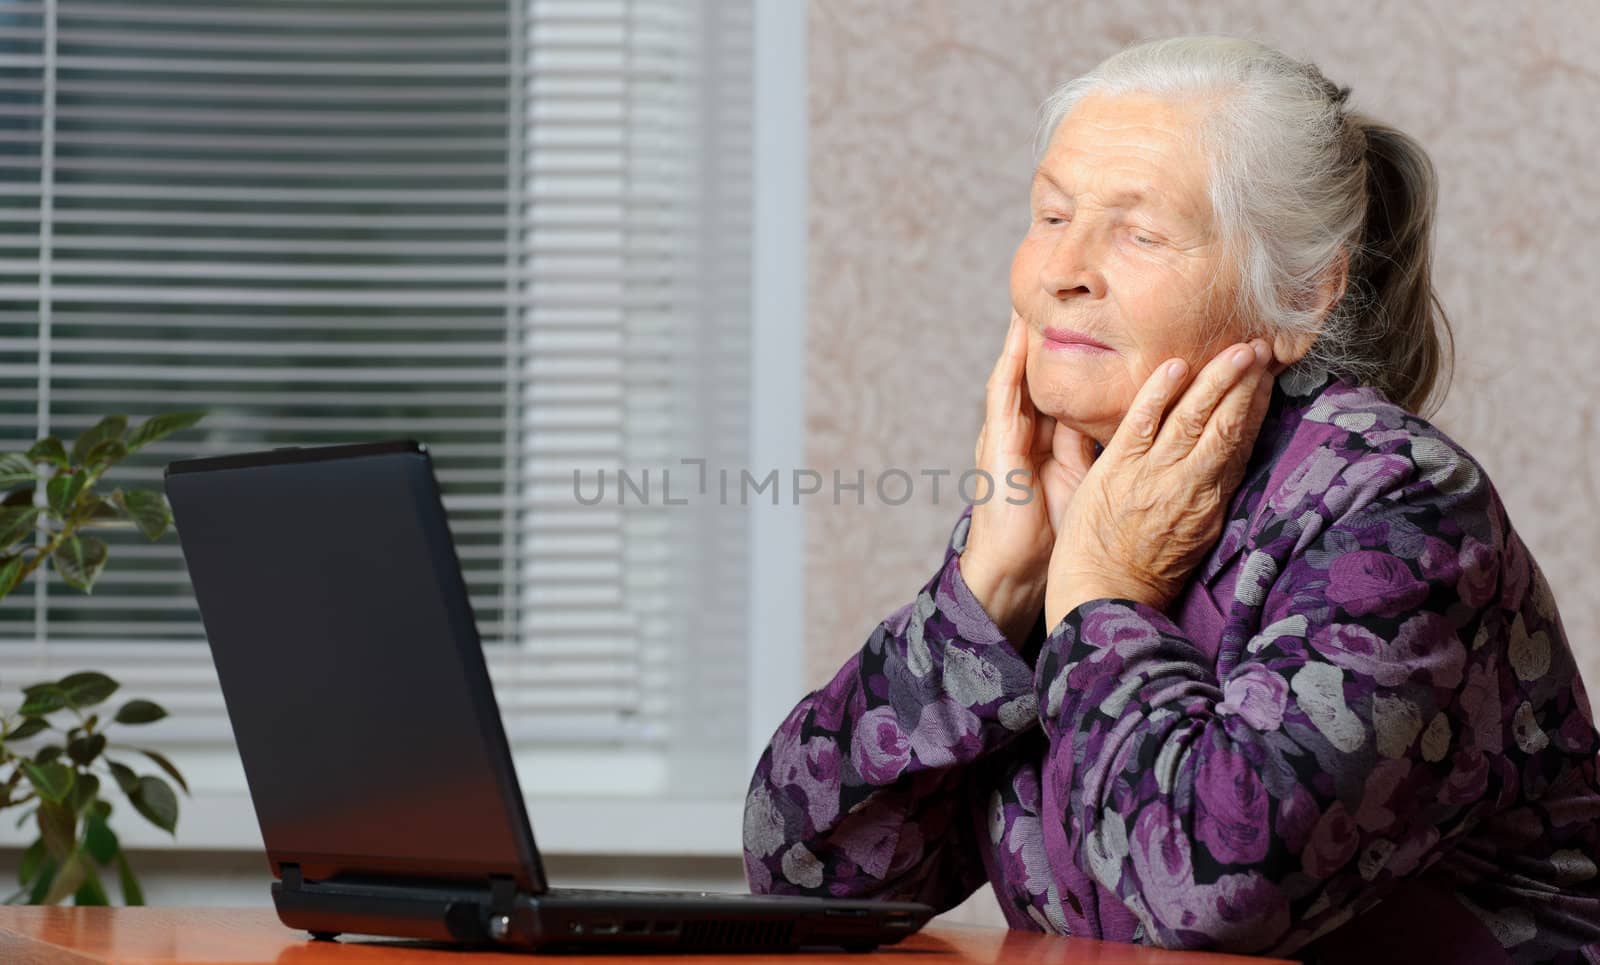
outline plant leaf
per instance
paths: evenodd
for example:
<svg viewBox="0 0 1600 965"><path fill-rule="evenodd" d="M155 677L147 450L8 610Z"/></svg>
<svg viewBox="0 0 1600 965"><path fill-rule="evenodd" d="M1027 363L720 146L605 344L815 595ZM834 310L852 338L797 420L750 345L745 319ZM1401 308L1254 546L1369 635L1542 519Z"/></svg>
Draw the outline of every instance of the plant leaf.
<svg viewBox="0 0 1600 965"><path fill-rule="evenodd" d="M29 892L27 902L34 905L41 904L59 870L59 862L52 856L47 855L42 863L33 885Z"/></svg>
<svg viewBox="0 0 1600 965"><path fill-rule="evenodd" d="M37 823L49 854L61 860L74 849L76 837L76 818L64 805L56 804L42 803L37 812Z"/></svg>
<svg viewBox="0 0 1600 965"><path fill-rule="evenodd" d="M79 708L95 705L105 700L119 689L118 682L102 672L87 671L68 675L57 682L72 703Z"/></svg>
<svg viewBox="0 0 1600 965"><path fill-rule="evenodd" d="M42 765L56 761L61 755L63 748L58 745L47 744L37 749L32 759L34 763Z"/></svg>
<svg viewBox="0 0 1600 965"><path fill-rule="evenodd" d="M170 833L174 833L178 814L178 800L170 785L160 778L152 776L141 776L136 791L128 797L137 811L158 827Z"/></svg>
<svg viewBox="0 0 1600 965"><path fill-rule="evenodd" d="M129 701L120 708L115 717L116 723L134 725L151 723L163 719L168 715L164 708L152 701L141 699L134 699Z"/></svg>
<svg viewBox="0 0 1600 965"><path fill-rule="evenodd" d="M187 411L161 414L150 417L137 427L129 437L127 443L130 453L149 443L192 426L198 422L207 414L203 411Z"/></svg>
<svg viewBox="0 0 1600 965"><path fill-rule="evenodd" d="M37 763L25 760L19 763L27 775L30 782L42 800L55 804L62 803L70 791L73 783L73 770L65 765L55 762Z"/></svg>
<svg viewBox="0 0 1600 965"><path fill-rule="evenodd" d="M111 761L108 757L107 762L110 772L124 793L131 797L138 790L138 777L132 769L119 762Z"/></svg>
<svg viewBox="0 0 1600 965"><path fill-rule="evenodd" d="M68 584L88 592L92 591L94 583L107 562L108 552L107 543L95 536L80 536L75 534L62 543L53 554L52 559L56 570Z"/></svg>
<svg viewBox="0 0 1600 965"><path fill-rule="evenodd" d="M0 508L0 548L5 548L33 533L39 511L38 507L31 505Z"/></svg>
<svg viewBox="0 0 1600 965"><path fill-rule="evenodd" d="M119 687L118 682L103 673L92 671L73 673L61 679L58 684L73 704L80 708L91 706L100 703L116 692Z"/></svg>
<svg viewBox="0 0 1600 965"><path fill-rule="evenodd" d="M51 477L46 485L48 503L52 510L63 517L69 515L87 479L86 473L78 471L60 471Z"/></svg>
<svg viewBox="0 0 1600 965"><path fill-rule="evenodd" d="M34 716L48 714L64 708L67 702L66 694L57 684L49 683L32 686L24 690L25 700L18 712L25 716Z"/></svg>
<svg viewBox="0 0 1600 965"><path fill-rule="evenodd" d="M108 821L112 810L112 807L110 803L102 798L98 798L92 802L88 810L88 814L98 818L103 821Z"/></svg>
<svg viewBox="0 0 1600 965"><path fill-rule="evenodd" d="M116 519L124 515L122 509L109 497L91 495L80 498L77 506L66 522L81 524L97 520Z"/></svg>
<svg viewBox="0 0 1600 965"><path fill-rule="evenodd" d="M87 773L77 774L71 790L68 795L68 802L75 816L84 812L97 797L100 787L100 781L97 775Z"/></svg>
<svg viewBox="0 0 1600 965"><path fill-rule="evenodd" d="M60 467L65 467L70 464L64 446L59 438L54 436L47 436L40 439L28 450L27 458L35 462L47 462Z"/></svg>
<svg viewBox="0 0 1600 965"><path fill-rule="evenodd" d="M74 905L81 906L94 906L101 907L110 905L109 898L93 865L85 860L85 878L74 894L73 899Z"/></svg>
<svg viewBox="0 0 1600 965"><path fill-rule="evenodd" d="M47 854L44 839L40 838L34 841L26 850L21 857L18 867L18 880L19 886L26 888L39 871Z"/></svg>
<svg viewBox="0 0 1600 965"><path fill-rule="evenodd" d="M71 452L71 460L74 464L84 465L86 457L95 446L108 439L121 439L126 429L127 417L119 415L111 415L105 417L77 438Z"/></svg>
<svg viewBox="0 0 1600 965"><path fill-rule="evenodd" d="M133 748L146 756L164 771L188 794L190 790L184 778L172 762L164 755L156 751L142 748Z"/></svg>
<svg viewBox="0 0 1600 965"><path fill-rule="evenodd" d="M30 717L25 718L17 727L4 735L4 741L20 741L38 734L49 726L47 721L40 717Z"/></svg>
<svg viewBox="0 0 1600 965"><path fill-rule="evenodd" d="M171 524L172 516L165 500L159 493L148 490L138 490L124 491L119 489L114 492L112 498L117 505L138 527L150 541L159 539Z"/></svg>
<svg viewBox="0 0 1600 965"><path fill-rule="evenodd" d="M0 456L0 489L9 490L37 479L37 473L33 462L27 456L13 453Z"/></svg>
<svg viewBox="0 0 1600 965"><path fill-rule="evenodd" d="M84 880L87 868L81 852L74 850L63 863L54 881L40 903L48 905L56 904L77 890Z"/></svg>
<svg viewBox="0 0 1600 965"><path fill-rule="evenodd" d="M67 754L75 763L81 766L88 766L104 749L106 745L106 738L104 734L94 734L70 740L67 746Z"/></svg>
<svg viewBox="0 0 1600 965"><path fill-rule="evenodd" d="M93 446L87 453L83 461L83 466L97 469L104 466L110 466L124 459L128 454L128 449L125 443L120 439L105 439Z"/></svg>
<svg viewBox="0 0 1600 965"><path fill-rule="evenodd" d="M84 848L93 859L102 865L110 865L121 847L116 835L111 829L105 819L90 815L85 822Z"/></svg>
<svg viewBox="0 0 1600 965"><path fill-rule="evenodd" d="M0 558L0 600L8 595L18 584L22 578L22 573L26 560L20 552L14 555Z"/></svg>
<svg viewBox="0 0 1600 965"><path fill-rule="evenodd" d="M136 876L124 853L119 850L115 858L119 874L119 882L123 895L125 904L129 906L141 906L145 904L143 893Z"/></svg>

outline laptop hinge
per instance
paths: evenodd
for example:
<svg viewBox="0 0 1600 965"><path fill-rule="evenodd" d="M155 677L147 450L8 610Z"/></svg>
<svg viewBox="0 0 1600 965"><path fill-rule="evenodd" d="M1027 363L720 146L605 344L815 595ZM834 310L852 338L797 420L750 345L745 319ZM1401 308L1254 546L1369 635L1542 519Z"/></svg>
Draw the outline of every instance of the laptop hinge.
<svg viewBox="0 0 1600 965"><path fill-rule="evenodd" d="M304 884L304 879L299 865L294 863L281 863L280 868L280 876L283 888L290 891L298 891L302 889Z"/></svg>
<svg viewBox="0 0 1600 965"><path fill-rule="evenodd" d="M510 915L515 909L515 903L517 892L516 880L512 876L492 875L490 879L491 890L490 903L491 914L503 914Z"/></svg>
<svg viewBox="0 0 1600 965"><path fill-rule="evenodd" d="M514 878L502 875L490 875L491 892L487 920L484 924L484 930L491 939L497 942L505 942L513 937L517 888Z"/></svg>

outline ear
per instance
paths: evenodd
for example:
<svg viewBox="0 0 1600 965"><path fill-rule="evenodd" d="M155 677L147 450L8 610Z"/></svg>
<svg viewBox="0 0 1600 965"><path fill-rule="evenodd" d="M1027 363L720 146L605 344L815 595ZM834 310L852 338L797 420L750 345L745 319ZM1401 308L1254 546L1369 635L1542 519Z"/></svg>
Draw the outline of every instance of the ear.
<svg viewBox="0 0 1600 965"><path fill-rule="evenodd" d="M1349 257L1349 248L1342 248L1338 257L1325 273L1312 300L1319 318L1323 318L1338 302L1343 295L1348 281ZM1312 347L1319 332L1278 335L1273 341L1274 362L1272 369L1275 373L1280 372L1306 356Z"/></svg>
<svg viewBox="0 0 1600 965"><path fill-rule="evenodd" d="M1306 356L1312 347L1319 332L1277 335L1272 341L1273 363L1270 368L1276 374L1286 369Z"/></svg>

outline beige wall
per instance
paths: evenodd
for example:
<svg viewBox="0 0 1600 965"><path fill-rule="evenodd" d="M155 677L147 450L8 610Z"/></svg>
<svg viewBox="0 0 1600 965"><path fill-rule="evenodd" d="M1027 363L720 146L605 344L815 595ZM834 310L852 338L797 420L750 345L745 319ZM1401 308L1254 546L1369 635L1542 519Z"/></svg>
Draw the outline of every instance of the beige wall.
<svg viewBox="0 0 1600 965"><path fill-rule="evenodd" d="M1569 636L1600 705L1600 327L1594 308L1600 247L1600 22L1589 3L1505 4L1497 0L1291 4L1218 0L1197 3L1040 0L817 0L810 12L810 262L806 463L826 474L865 468L869 482L885 468L966 468L980 422L982 387L1008 322L1007 267L1024 225L1036 106L1051 89L1129 42L1185 33L1224 32L1254 36L1320 65L1334 81L1353 86L1351 106L1396 124L1425 143L1441 175L1435 282L1457 331L1459 366L1453 390L1436 422L1482 461L1504 498L1512 519L1553 583ZM904 506L807 503L808 683L818 684L930 576L961 502L947 496L935 507L921 492Z"/></svg>

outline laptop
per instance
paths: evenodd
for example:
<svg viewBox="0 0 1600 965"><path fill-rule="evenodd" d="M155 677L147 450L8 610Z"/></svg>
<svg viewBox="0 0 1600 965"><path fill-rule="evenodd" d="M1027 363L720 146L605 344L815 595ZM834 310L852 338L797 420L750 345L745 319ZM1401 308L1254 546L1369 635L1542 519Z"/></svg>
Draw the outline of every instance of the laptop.
<svg viewBox="0 0 1600 965"><path fill-rule="evenodd" d="M597 947L750 951L832 946L861 951L898 941L923 926L934 910L920 903L740 894L604 891L549 887L532 833L428 451L419 442L405 441L284 449L174 462L166 468L165 485L273 874L271 892L280 920L321 940L348 933L534 949Z"/></svg>

